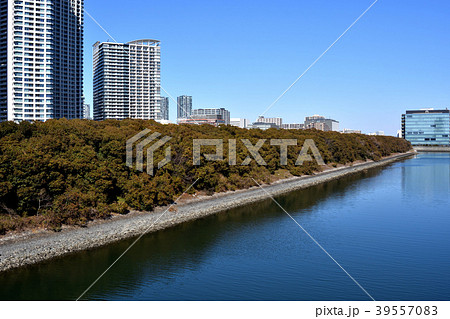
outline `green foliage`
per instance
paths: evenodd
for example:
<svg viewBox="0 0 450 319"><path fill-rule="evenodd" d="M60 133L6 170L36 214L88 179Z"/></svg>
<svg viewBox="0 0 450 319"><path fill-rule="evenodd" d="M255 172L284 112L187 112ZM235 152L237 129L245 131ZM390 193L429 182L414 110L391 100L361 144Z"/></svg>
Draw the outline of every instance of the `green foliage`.
<svg viewBox="0 0 450 319"><path fill-rule="evenodd" d="M391 137L371 136L311 130L247 130L227 126L221 127L186 125L161 125L153 121L132 120L95 122L82 120L68 120L62 119L39 123L0 123L0 234L35 223L58 231L63 225L85 226L89 221L100 218L107 218L114 214L126 214L130 209L151 210L156 206L169 204L195 181L200 179L191 192L203 191L210 193L249 188L255 186L254 179L261 183L269 183L279 178L312 174L322 169L314 162L307 162L301 166L294 166L305 139L313 139L327 164L334 166L351 163L358 160L378 160L385 156L410 150L411 146L407 141ZM153 177L125 166L127 140L145 128L171 138L172 162L158 170ZM207 162L203 156L201 166L193 166L193 139L223 139L225 160L220 162ZM259 139L268 140L259 151L268 166L258 166L254 160L248 167L240 165L250 154L240 139L249 139L254 146ZM298 146L289 147L288 166L280 166L280 148L269 144L269 139L297 139ZM238 139L236 154L237 166L228 165L229 139ZM161 161L165 155L163 149L155 153L155 163ZM212 148L205 147L205 152L214 152Z"/></svg>

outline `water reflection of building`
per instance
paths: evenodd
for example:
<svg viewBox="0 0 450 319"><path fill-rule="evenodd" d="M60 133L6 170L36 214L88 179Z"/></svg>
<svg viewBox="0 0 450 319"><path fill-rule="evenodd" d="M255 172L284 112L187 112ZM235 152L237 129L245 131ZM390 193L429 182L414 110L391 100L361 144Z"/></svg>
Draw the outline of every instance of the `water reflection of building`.
<svg viewBox="0 0 450 319"><path fill-rule="evenodd" d="M423 153L418 155L418 158L409 161L402 166L402 187L404 192L410 195L417 195L421 197L436 197L440 194L445 194L450 195L450 153Z"/></svg>

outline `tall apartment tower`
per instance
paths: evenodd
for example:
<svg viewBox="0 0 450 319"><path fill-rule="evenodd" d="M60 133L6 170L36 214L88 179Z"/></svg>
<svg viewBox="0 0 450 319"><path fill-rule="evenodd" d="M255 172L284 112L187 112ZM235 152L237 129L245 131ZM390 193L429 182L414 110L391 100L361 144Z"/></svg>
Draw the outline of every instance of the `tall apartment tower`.
<svg viewBox="0 0 450 319"><path fill-rule="evenodd" d="M177 99L177 118L180 119L186 119L190 117L192 113L192 96L188 96L184 95L183 96L179 96Z"/></svg>
<svg viewBox="0 0 450 319"><path fill-rule="evenodd" d="M98 42L94 44L93 51L94 89L94 120L101 120L112 119L121 120L129 118L135 119L156 120L160 119L160 41L145 39L126 43Z"/></svg>
<svg viewBox="0 0 450 319"><path fill-rule="evenodd" d="M44 121L55 118L64 118L73 119L82 117L83 99L83 50L84 0L65 1L61 0L0 0L0 121Z"/></svg>
<svg viewBox="0 0 450 319"><path fill-rule="evenodd" d="M161 113L160 120L168 121L169 119L169 98L167 97L161 97L160 100L160 109Z"/></svg>

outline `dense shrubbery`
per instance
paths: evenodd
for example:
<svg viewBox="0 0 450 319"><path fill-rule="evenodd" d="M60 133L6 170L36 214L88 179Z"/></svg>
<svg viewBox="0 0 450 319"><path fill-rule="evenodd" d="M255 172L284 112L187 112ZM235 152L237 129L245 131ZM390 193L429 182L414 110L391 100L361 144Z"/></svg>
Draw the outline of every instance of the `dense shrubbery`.
<svg viewBox="0 0 450 319"><path fill-rule="evenodd" d="M156 206L169 204L199 177L198 182L191 191L205 191L209 193L253 187L253 178L260 182L271 182L276 175L289 173L298 176L320 171L320 167L313 161L300 166L294 165L305 139L313 139L327 164L345 164L360 160L377 160L393 153L407 152L411 146L407 141L395 138L331 132L286 130L246 130L233 127L221 127L186 125L161 125L151 121L132 120L96 122L80 120L69 121L65 119L33 124L27 123L16 124L9 122L0 123L0 234L12 229L21 228L32 223L58 230L63 224L84 226L88 221L98 218L106 218L116 213L125 214L130 209L149 210ZM126 140L146 128L171 137L172 162L156 172L153 177L129 168L125 165L126 149ZM227 153L229 139L248 139L254 144L260 139L298 139L298 147L290 147L288 165L281 168L279 158L279 147L272 146L267 142L260 151L268 166L258 166L254 161L248 166L228 166ZM193 139L225 139L225 162L207 162L203 160L201 166L194 166L192 161ZM237 164L242 163L250 154L242 143L237 143ZM156 154L155 163L161 161L165 155L163 151Z"/></svg>

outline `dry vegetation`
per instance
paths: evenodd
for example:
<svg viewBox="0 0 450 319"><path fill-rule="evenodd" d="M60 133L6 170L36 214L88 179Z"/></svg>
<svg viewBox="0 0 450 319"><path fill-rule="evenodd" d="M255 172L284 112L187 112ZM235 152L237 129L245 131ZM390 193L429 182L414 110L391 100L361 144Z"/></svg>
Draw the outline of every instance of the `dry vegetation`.
<svg viewBox="0 0 450 319"><path fill-rule="evenodd" d="M332 166L367 160L378 160L385 156L410 150L411 145L404 140L391 137L371 136L309 130L246 130L233 127L221 127L186 125L161 125L151 121L132 120L96 122L81 120L68 121L64 119L38 123L0 123L0 235L12 230L30 227L42 227L58 230L63 225L85 226L92 219L107 218L114 214L126 214L130 209L147 210L170 203L198 178L198 182L191 191L209 193L248 188L254 186L253 178L262 183L269 183L273 180L293 175L298 176L320 171L320 167L314 162L308 162L301 166L294 165L305 139L313 139L327 164ZM156 172L153 177L129 168L125 165L126 149L126 140L146 128L171 137L172 162ZM227 158L228 139L249 139L254 144L260 139L297 139L299 146L290 147L288 165L280 167L280 148L266 143L260 152L268 166L258 166L254 161L248 166L229 166ZM201 166L193 166L192 159L194 138L201 139L212 138L225 140L225 162L207 162L203 159ZM241 142L237 145L237 164L242 163L250 154ZM162 151L156 154L156 164L166 155Z"/></svg>

